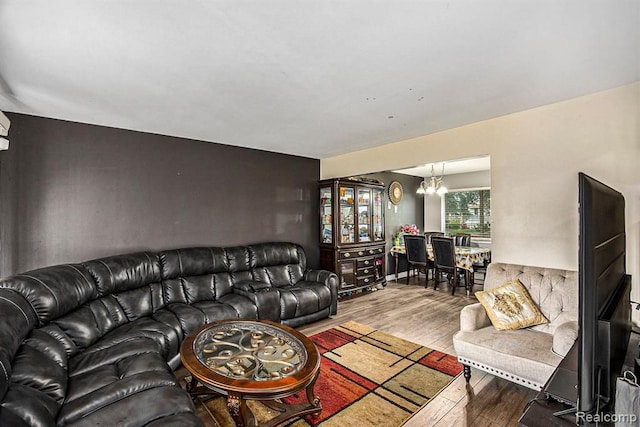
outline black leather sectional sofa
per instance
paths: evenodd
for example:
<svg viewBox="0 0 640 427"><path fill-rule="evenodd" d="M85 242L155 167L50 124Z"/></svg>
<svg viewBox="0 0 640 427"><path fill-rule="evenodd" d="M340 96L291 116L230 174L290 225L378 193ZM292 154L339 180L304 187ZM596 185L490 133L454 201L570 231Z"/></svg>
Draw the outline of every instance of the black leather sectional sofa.
<svg viewBox="0 0 640 427"><path fill-rule="evenodd" d="M331 272L306 270L306 256L301 246L290 243L267 243L241 247L223 248L190 248L114 256L81 263L47 267L0 280L0 426L199 426L191 399L177 384L173 371L180 364L179 347L186 335L205 323L227 318L249 318L266 319L294 326L324 318L337 312L337 276Z"/></svg>

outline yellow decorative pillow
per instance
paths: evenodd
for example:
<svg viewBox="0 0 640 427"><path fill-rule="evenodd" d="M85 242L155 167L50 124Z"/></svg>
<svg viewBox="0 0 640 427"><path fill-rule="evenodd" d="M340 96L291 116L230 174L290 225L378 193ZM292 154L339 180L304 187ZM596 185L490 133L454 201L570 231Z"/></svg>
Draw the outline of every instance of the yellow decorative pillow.
<svg viewBox="0 0 640 427"><path fill-rule="evenodd" d="M480 291L475 293L476 297L484 307L494 327L498 330L513 330L549 322L546 318L540 311L524 286L519 280L513 280L495 288L485 291Z"/></svg>

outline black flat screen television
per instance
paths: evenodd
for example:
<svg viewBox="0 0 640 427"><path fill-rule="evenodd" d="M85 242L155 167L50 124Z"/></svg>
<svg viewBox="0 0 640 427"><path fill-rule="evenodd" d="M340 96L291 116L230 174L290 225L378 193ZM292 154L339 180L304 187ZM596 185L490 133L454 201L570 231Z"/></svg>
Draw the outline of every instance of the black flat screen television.
<svg viewBox="0 0 640 427"><path fill-rule="evenodd" d="M603 410L615 395L615 379L619 374L624 362L631 329L630 278L626 273L625 199L621 193L581 172L579 178L579 322L578 349L578 393L577 412L592 413Z"/></svg>

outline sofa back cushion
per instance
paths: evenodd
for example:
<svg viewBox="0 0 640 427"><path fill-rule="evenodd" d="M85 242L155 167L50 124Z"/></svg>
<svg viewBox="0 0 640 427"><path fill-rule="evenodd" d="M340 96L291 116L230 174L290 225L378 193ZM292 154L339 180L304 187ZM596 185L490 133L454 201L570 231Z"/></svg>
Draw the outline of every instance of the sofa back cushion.
<svg viewBox="0 0 640 427"><path fill-rule="evenodd" d="M272 242L248 246L249 257L249 262L251 269L252 279L255 281L265 282L277 287L292 285L296 283L302 279L306 268L306 256L302 247L296 244L283 242Z"/></svg>
<svg viewBox="0 0 640 427"><path fill-rule="evenodd" d="M38 323L37 317L28 301L20 294L14 290L6 289L0 289L0 311L2 318L0 325L0 400L3 398L7 391L12 373L12 361L23 341L31 331Z"/></svg>
<svg viewBox="0 0 640 427"><path fill-rule="evenodd" d="M42 268L0 280L0 288L8 288L17 291L27 299L37 314L41 326L50 321L74 310L81 305L97 296L97 290L89 274L81 264L69 264Z"/></svg>
<svg viewBox="0 0 640 427"><path fill-rule="evenodd" d="M100 337L102 333L98 328L105 326L97 323L96 318L88 307L99 294L91 275L81 264L70 264L47 267L31 271L7 278L0 281L0 288L11 289L21 294L30 304L38 319L37 326L50 335L63 345L68 357L74 355L79 347L85 347Z"/></svg>
<svg viewBox="0 0 640 427"><path fill-rule="evenodd" d="M30 302L20 293L12 289L0 289L0 311L2 318L0 325L0 424L5 425L55 425L55 418L64 400L67 389L67 364L68 358L64 347L55 338L40 330L34 328L39 324L39 319Z"/></svg>
<svg viewBox="0 0 640 427"><path fill-rule="evenodd" d="M252 258L247 246L238 246L234 247L223 248L228 261L228 265L231 281L233 283L255 280L251 271L252 265Z"/></svg>
<svg viewBox="0 0 640 427"><path fill-rule="evenodd" d="M134 290L152 283L160 283L160 267L157 254L150 252L134 253L107 257L99 259L88 261L83 264L90 273L97 286L100 296L120 293L125 291Z"/></svg>
<svg viewBox="0 0 640 427"><path fill-rule="evenodd" d="M84 265L95 281L100 296L110 315L116 319L125 318L129 321L148 316L164 306L161 282L160 266L157 254L150 252L135 253L108 257L85 262Z"/></svg>
<svg viewBox="0 0 640 427"><path fill-rule="evenodd" d="M222 296L232 292L233 283L229 269L229 259L224 248L204 247L189 248L169 250L160 252L159 257L165 302L168 304L175 303L193 304L202 301L214 301Z"/></svg>
<svg viewBox="0 0 640 427"><path fill-rule="evenodd" d="M484 285L485 290L491 289L513 280L519 280L526 288L535 304L549 321L548 323L530 327L533 329L552 334L559 325L568 321L577 321L578 313L578 291L577 272L575 271L528 266L500 263L491 263L488 267Z"/></svg>
<svg viewBox="0 0 640 427"><path fill-rule="evenodd" d="M201 301L218 299L227 294L232 293L234 284L252 282L258 282L278 287L295 284L303 278L306 267L306 257L302 247L292 243L275 242L224 248L212 247L187 248L162 251L159 256L165 303L168 304L177 302L191 304Z"/></svg>

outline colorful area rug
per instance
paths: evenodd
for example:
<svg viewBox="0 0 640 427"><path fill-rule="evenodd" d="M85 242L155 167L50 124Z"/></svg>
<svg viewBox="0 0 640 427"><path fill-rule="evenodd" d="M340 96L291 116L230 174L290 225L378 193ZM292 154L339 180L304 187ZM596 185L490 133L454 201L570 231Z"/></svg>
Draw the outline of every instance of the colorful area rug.
<svg viewBox="0 0 640 427"><path fill-rule="evenodd" d="M455 357L402 339L355 322L349 322L310 337L322 355L320 374L315 386L315 393L320 398L323 410L318 417L308 416L303 419L292 420L289 425L293 427L322 426L399 426L433 398L460 374L462 367ZM225 399L217 398L206 402L207 411L219 426L233 426L232 421L226 410ZM277 414L258 402L248 401L249 406L260 424ZM287 403L304 402L305 396L302 392L286 399Z"/></svg>

